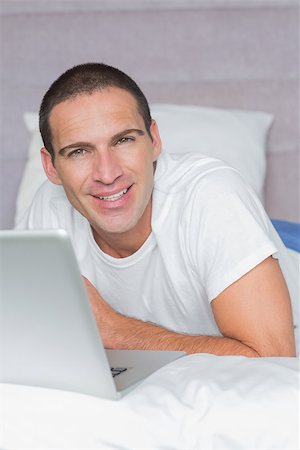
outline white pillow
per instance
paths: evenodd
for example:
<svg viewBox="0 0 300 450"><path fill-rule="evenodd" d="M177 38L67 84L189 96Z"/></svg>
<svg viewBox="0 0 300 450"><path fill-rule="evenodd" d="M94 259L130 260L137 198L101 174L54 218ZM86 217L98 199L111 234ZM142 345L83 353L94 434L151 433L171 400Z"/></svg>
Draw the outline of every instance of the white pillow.
<svg viewBox="0 0 300 450"><path fill-rule="evenodd" d="M199 152L222 159L240 171L262 201L266 166L266 140L273 118L270 114L262 112L218 109L186 105L154 104L151 106L151 115L157 121L162 139L163 147L166 151L175 153L191 151ZM28 208L37 189L46 178L41 163L39 150L43 145L38 128L38 113L24 113L24 120L27 128L31 133L31 139L28 151L28 158L17 196L15 223L19 221L24 212Z"/></svg>
<svg viewBox="0 0 300 450"><path fill-rule="evenodd" d="M164 148L169 152L180 153L190 151L200 152L223 160L233 167L240 171L247 181L253 188L263 202L263 193L266 169L266 140L273 118L270 114L262 112L218 109L186 105L176 105L158 104L152 106L151 110L153 118L157 120Z"/></svg>
<svg viewBox="0 0 300 450"><path fill-rule="evenodd" d="M27 209L30 205L36 191L46 178L41 161L40 150L43 146L42 139L39 130L38 117L38 113L25 113L24 118L25 124L29 132L31 133L31 137L27 154L27 160L21 181L18 191L16 202L15 225L17 224Z"/></svg>

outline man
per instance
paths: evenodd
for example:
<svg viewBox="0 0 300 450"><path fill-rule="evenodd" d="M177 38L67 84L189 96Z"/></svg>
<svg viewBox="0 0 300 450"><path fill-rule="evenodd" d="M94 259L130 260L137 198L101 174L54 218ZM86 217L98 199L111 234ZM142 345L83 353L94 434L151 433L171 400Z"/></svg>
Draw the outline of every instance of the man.
<svg viewBox="0 0 300 450"><path fill-rule="evenodd" d="M188 353L203 352L221 355L272 356L294 356L295 352L292 317L289 293L277 259L271 256L284 250L258 200L236 171L218 160L195 154L169 155L161 151L161 143L157 124L151 117L147 101L135 82L117 69L101 64L86 64L72 68L54 82L44 97L40 111L40 128L45 147L41 151L43 166L49 180L40 189L20 228L65 228L71 237L104 343L107 348L184 350Z"/></svg>

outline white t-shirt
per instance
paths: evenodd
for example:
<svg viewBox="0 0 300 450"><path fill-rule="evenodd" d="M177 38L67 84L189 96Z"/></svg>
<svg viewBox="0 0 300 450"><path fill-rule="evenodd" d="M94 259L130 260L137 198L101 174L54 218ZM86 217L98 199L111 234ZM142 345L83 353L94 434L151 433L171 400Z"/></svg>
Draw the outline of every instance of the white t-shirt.
<svg viewBox="0 0 300 450"><path fill-rule="evenodd" d="M70 205L62 187L46 181L37 193L31 207L17 228L42 229L63 228L69 233L83 274L93 283L108 303L116 310L125 315L152 322L172 330L191 334L220 335L212 313L210 302L227 287L269 256L276 253L284 273L288 277L288 256L286 250L254 192L243 180L238 172L221 161L195 153L175 155L162 153L158 161L154 182L152 216L152 233L138 251L126 258L114 258L102 252L95 242L88 221Z"/></svg>

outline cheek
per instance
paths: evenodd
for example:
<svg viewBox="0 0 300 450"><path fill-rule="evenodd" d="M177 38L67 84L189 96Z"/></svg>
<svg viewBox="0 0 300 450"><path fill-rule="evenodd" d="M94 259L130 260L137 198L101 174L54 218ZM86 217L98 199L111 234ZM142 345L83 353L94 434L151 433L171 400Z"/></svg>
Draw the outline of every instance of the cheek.
<svg viewBox="0 0 300 450"><path fill-rule="evenodd" d="M131 167L135 167L135 172L140 174L143 178L148 180L153 178L154 172L152 153L149 151L145 152L144 152L133 160L133 166Z"/></svg>
<svg viewBox="0 0 300 450"><path fill-rule="evenodd" d="M147 165L144 169L142 179L144 194L147 199L150 197L153 189L154 179L154 174L153 165L151 162L151 165Z"/></svg>
<svg viewBox="0 0 300 450"><path fill-rule="evenodd" d="M84 164L73 164L66 167L57 167L57 171L60 177L63 187L67 190L78 191L83 184L87 177L87 173L88 171Z"/></svg>

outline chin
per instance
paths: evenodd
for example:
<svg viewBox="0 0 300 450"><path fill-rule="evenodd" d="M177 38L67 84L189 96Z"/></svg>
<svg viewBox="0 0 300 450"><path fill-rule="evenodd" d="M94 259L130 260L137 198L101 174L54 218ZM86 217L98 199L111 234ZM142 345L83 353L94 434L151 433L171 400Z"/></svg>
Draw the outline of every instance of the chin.
<svg viewBox="0 0 300 450"><path fill-rule="evenodd" d="M108 214L92 214L88 219L94 229L98 230L99 234L103 233L112 234L123 234L135 231L139 234L149 227L145 226L146 221L143 217L145 211L141 208L134 211L130 210L126 211L116 212L109 211Z"/></svg>
<svg viewBox="0 0 300 450"><path fill-rule="evenodd" d="M136 223L137 222L124 223L124 219L122 222L114 221L113 220L106 223L96 223L94 222L93 228L108 234L123 234L130 231L135 227Z"/></svg>

